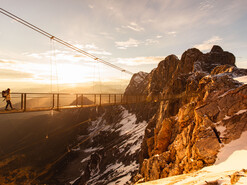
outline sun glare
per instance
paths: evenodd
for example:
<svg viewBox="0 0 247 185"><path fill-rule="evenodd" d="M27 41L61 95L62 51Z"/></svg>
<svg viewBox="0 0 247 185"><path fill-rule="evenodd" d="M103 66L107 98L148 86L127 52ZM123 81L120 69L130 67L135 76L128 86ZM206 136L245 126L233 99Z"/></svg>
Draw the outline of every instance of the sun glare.
<svg viewBox="0 0 247 185"><path fill-rule="evenodd" d="M65 83L69 83L73 84L78 83L83 83L88 82L93 79L93 77L91 73L92 69L90 69L90 67L83 65L85 66L73 64L63 64L59 66L57 70L58 70L57 74L55 72L55 75L53 70L53 76L56 75L57 75L58 79L59 83L63 84ZM54 80L54 77L53 78Z"/></svg>

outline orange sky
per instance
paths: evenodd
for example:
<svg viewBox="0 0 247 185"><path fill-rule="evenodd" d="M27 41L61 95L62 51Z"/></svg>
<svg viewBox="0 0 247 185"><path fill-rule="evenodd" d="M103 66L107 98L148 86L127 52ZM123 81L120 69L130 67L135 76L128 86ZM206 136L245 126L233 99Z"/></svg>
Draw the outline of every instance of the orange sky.
<svg viewBox="0 0 247 185"><path fill-rule="evenodd" d="M179 58L186 49L195 47L206 53L215 44L221 45L223 49L235 54L237 61L237 66L247 68L247 39L246 35L247 27L246 21L247 17L247 1L243 0L232 1L228 0L204 0L200 1L192 0L185 1L175 0L125 0L111 1L103 0L99 1L95 0L72 1L66 0L39 0L0 0L0 7L9 11L48 32L98 57L135 73L141 71L149 72L156 67L160 60L164 59L167 55L176 54ZM22 89L43 88L43 85L49 85L52 78L52 83L65 84L87 84L99 81L109 81L121 84L130 79L131 75L125 74L98 63L56 43L26 27L0 14L0 38L0 84L2 88L9 87L17 91Z"/></svg>

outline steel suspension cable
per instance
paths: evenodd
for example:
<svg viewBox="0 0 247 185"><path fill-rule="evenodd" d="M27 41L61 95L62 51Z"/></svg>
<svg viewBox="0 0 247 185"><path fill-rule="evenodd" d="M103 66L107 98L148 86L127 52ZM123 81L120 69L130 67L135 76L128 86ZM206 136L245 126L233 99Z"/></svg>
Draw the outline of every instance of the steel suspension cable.
<svg viewBox="0 0 247 185"><path fill-rule="evenodd" d="M92 59L102 63L110 67L115 68L115 69L128 74L133 75L133 73L118 66L104 60L97 57L96 56L89 53L59 38L47 32L32 24L17 16L13 14L2 8L0 8L0 13L1 13L14 20L22 24L39 33L61 44L82 54Z"/></svg>

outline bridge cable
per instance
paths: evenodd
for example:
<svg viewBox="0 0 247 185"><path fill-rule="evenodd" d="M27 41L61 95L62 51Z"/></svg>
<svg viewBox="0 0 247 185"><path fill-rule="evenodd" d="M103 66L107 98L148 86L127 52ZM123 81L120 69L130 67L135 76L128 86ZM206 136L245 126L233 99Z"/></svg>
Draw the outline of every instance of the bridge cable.
<svg viewBox="0 0 247 185"><path fill-rule="evenodd" d="M99 62L97 63L98 65L98 83L99 89L99 93L102 94L102 89L101 76L101 66Z"/></svg>
<svg viewBox="0 0 247 185"><path fill-rule="evenodd" d="M2 8L0 8L0 13L1 13L14 20L22 24L39 33L61 44L78 52L94 60L104 64L110 67L115 68L115 69L131 75L133 75L133 73L118 66L104 60L97 57L96 56L89 53L59 38L43 30L19 17L7 11Z"/></svg>
<svg viewBox="0 0 247 185"><path fill-rule="evenodd" d="M53 41L53 56L55 63L56 80L57 92L58 94L60 92L59 83L59 77L57 63L56 51L55 44Z"/></svg>

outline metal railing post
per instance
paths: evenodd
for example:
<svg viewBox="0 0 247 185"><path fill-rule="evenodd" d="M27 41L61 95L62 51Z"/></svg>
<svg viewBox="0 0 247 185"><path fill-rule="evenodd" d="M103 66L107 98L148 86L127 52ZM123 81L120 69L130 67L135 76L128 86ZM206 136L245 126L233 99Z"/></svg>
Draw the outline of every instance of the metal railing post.
<svg viewBox="0 0 247 185"><path fill-rule="evenodd" d="M121 93L120 100L121 105L123 102L123 95Z"/></svg>
<svg viewBox="0 0 247 185"><path fill-rule="evenodd" d="M116 93L114 96L114 100L115 104L117 103L116 100Z"/></svg>
<svg viewBox="0 0 247 185"><path fill-rule="evenodd" d="M55 94L52 94L52 109L54 109L55 105Z"/></svg>
<svg viewBox="0 0 247 185"><path fill-rule="evenodd" d="M76 94L76 108L78 105L78 94Z"/></svg>
<svg viewBox="0 0 247 185"><path fill-rule="evenodd" d="M99 104L101 107L101 93L100 96L100 100Z"/></svg>
<svg viewBox="0 0 247 185"><path fill-rule="evenodd" d="M59 110L59 94L57 94L57 110Z"/></svg>
<svg viewBox="0 0 247 185"><path fill-rule="evenodd" d="M21 110L23 110L23 92L21 95Z"/></svg>
<svg viewBox="0 0 247 185"><path fill-rule="evenodd" d="M24 113L26 110L26 106L27 100L26 102L27 95L28 94L24 93L24 98L23 105L23 109Z"/></svg>
<svg viewBox="0 0 247 185"><path fill-rule="evenodd" d="M81 107L83 107L83 94L81 94Z"/></svg>
<svg viewBox="0 0 247 185"><path fill-rule="evenodd" d="M96 105L96 94L94 94L94 105Z"/></svg>
<svg viewBox="0 0 247 185"><path fill-rule="evenodd" d="M109 93L109 105L111 102L110 101L111 95Z"/></svg>

